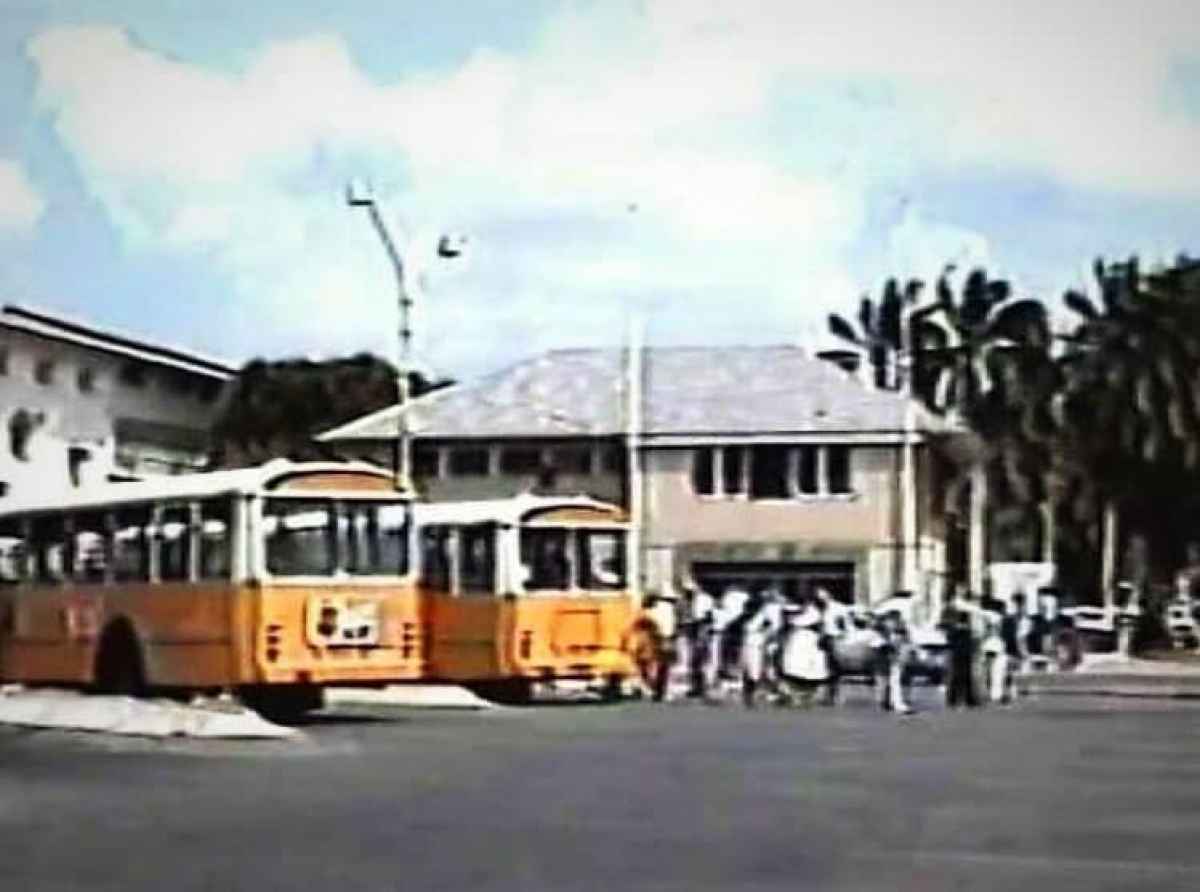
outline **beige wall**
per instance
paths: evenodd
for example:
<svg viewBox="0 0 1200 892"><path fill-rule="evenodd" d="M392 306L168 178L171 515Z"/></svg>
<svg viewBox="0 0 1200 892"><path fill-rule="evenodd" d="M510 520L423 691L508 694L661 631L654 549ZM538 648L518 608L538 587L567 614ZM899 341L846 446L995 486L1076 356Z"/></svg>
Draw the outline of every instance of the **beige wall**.
<svg viewBox="0 0 1200 892"><path fill-rule="evenodd" d="M647 456L647 489L648 537L656 544L730 540L750 542L815 541L868 545L892 538L895 508L893 451L886 448L863 447L851 449L851 495L769 501L702 496L693 492L691 476L691 450L683 448L654 450Z"/></svg>

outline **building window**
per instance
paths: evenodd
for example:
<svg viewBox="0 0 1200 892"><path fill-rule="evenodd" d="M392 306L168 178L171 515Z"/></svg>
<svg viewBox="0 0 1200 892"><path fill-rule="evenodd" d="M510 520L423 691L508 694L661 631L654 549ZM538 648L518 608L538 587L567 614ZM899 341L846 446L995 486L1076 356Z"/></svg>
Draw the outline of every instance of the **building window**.
<svg viewBox="0 0 1200 892"><path fill-rule="evenodd" d="M551 464L555 470L565 475L582 476L589 476L592 472L592 448L588 445L567 445L554 448L551 454Z"/></svg>
<svg viewBox="0 0 1200 892"><path fill-rule="evenodd" d="M490 451L485 447L457 447L450 450L448 458L448 471L451 476L475 477L486 476L490 473Z"/></svg>
<svg viewBox="0 0 1200 892"><path fill-rule="evenodd" d="M47 358L41 358L36 361L34 368L34 377L37 383L43 385L49 385L53 384L55 371L55 364L53 359Z"/></svg>
<svg viewBox="0 0 1200 892"><path fill-rule="evenodd" d="M845 446L826 446L825 450L826 466L825 480L828 494L843 495L852 493L850 467L850 448Z"/></svg>
<svg viewBox="0 0 1200 892"><path fill-rule="evenodd" d="M413 473L415 477L423 479L432 479L440 476L440 450L435 447L419 444L414 447L413 454Z"/></svg>
<svg viewBox="0 0 1200 892"><path fill-rule="evenodd" d="M85 366L77 371L77 385L79 390L85 393L89 393L95 390L96 379L94 370Z"/></svg>
<svg viewBox="0 0 1200 892"><path fill-rule="evenodd" d="M770 445L752 447L749 474L749 496L755 499L785 499L792 497L792 489L790 485L790 458L792 450L788 446Z"/></svg>
<svg viewBox="0 0 1200 892"><path fill-rule="evenodd" d="M747 449L740 446L722 447L718 452L722 490L722 494L727 496L744 495L746 491Z"/></svg>
<svg viewBox="0 0 1200 892"><path fill-rule="evenodd" d="M797 493L801 495L816 495L820 493L819 474L819 456L820 446L801 446L796 448L796 485Z"/></svg>
<svg viewBox="0 0 1200 892"><path fill-rule="evenodd" d="M141 363L135 362L128 362L123 365L119 374L121 383L130 387L137 388L141 388L145 387L147 379L147 367Z"/></svg>
<svg viewBox="0 0 1200 892"><path fill-rule="evenodd" d="M602 446L601 465L603 473L624 476L628 469L628 450L624 445L613 443Z"/></svg>
<svg viewBox="0 0 1200 892"><path fill-rule="evenodd" d="M759 500L774 500L809 497L838 496L853 494L849 447L840 445L820 446L813 445L791 446L773 445L710 447L696 449L692 454L691 480L694 492L701 496L744 497Z"/></svg>
<svg viewBox="0 0 1200 892"><path fill-rule="evenodd" d="M711 448L697 448L692 453L692 484L694 492L700 495L711 496L717 494L714 469L716 450Z"/></svg>
<svg viewBox="0 0 1200 892"><path fill-rule="evenodd" d="M537 447L526 447L512 446L502 448L500 455L500 472L505 475L519 476L535 474L541 470L542 462L542 450Z"/></svg>

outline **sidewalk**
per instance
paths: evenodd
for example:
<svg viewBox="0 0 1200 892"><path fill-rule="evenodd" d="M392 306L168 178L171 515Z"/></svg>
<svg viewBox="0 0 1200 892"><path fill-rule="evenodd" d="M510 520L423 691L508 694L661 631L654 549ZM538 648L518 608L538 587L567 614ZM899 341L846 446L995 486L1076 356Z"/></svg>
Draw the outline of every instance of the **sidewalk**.
<svg viewBox="0 0 1200 892"><path fill-rule="evenodd" d="M1023 674L1020 679L1022 686L1031 694L1059 695L1168 698L1200 698L1200 662L1185 660L1125 658L1114 654L1088 654L1077 669L1070 671L1054 671Z"/></svg>

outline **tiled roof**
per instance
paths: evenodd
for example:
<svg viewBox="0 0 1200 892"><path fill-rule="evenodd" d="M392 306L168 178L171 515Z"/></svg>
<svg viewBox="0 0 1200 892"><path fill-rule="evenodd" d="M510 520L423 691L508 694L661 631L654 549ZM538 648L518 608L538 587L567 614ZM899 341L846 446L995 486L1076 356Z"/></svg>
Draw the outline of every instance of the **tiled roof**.
<svg viewBox="0 0 1200 892"><path fill-rule="evenodd" d="M904 430L905 399L894 393L872 390L833 365L792 346L688 347L649 348L644 351L644 417L642 431L648 437L688 437L810 433L894 434ZM425 395L409 405L410 428L417 437L498 439L536 437L609 436L625 433L628 352L621 349L566 349L552 351L484 377ZM375 440L395 438L397 409L392 406L322 434L321 440ZM941 430L943 422L918 408L915 421L921 430Z"/></svg>

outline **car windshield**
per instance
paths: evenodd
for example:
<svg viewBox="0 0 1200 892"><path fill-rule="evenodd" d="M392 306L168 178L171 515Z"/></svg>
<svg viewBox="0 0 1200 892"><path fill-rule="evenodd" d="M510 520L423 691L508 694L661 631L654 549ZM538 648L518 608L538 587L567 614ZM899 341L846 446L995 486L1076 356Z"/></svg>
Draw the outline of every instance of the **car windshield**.
<svg viewBox="0 0 1200 892"><path fill-rule="evenodd" d="M316 499L270 498L264 503L263 524L267 570L274 576L326 576L345 574L357 576L386 576L403 575L407 569L408 506L403 502L347 501Z"/></svg>

